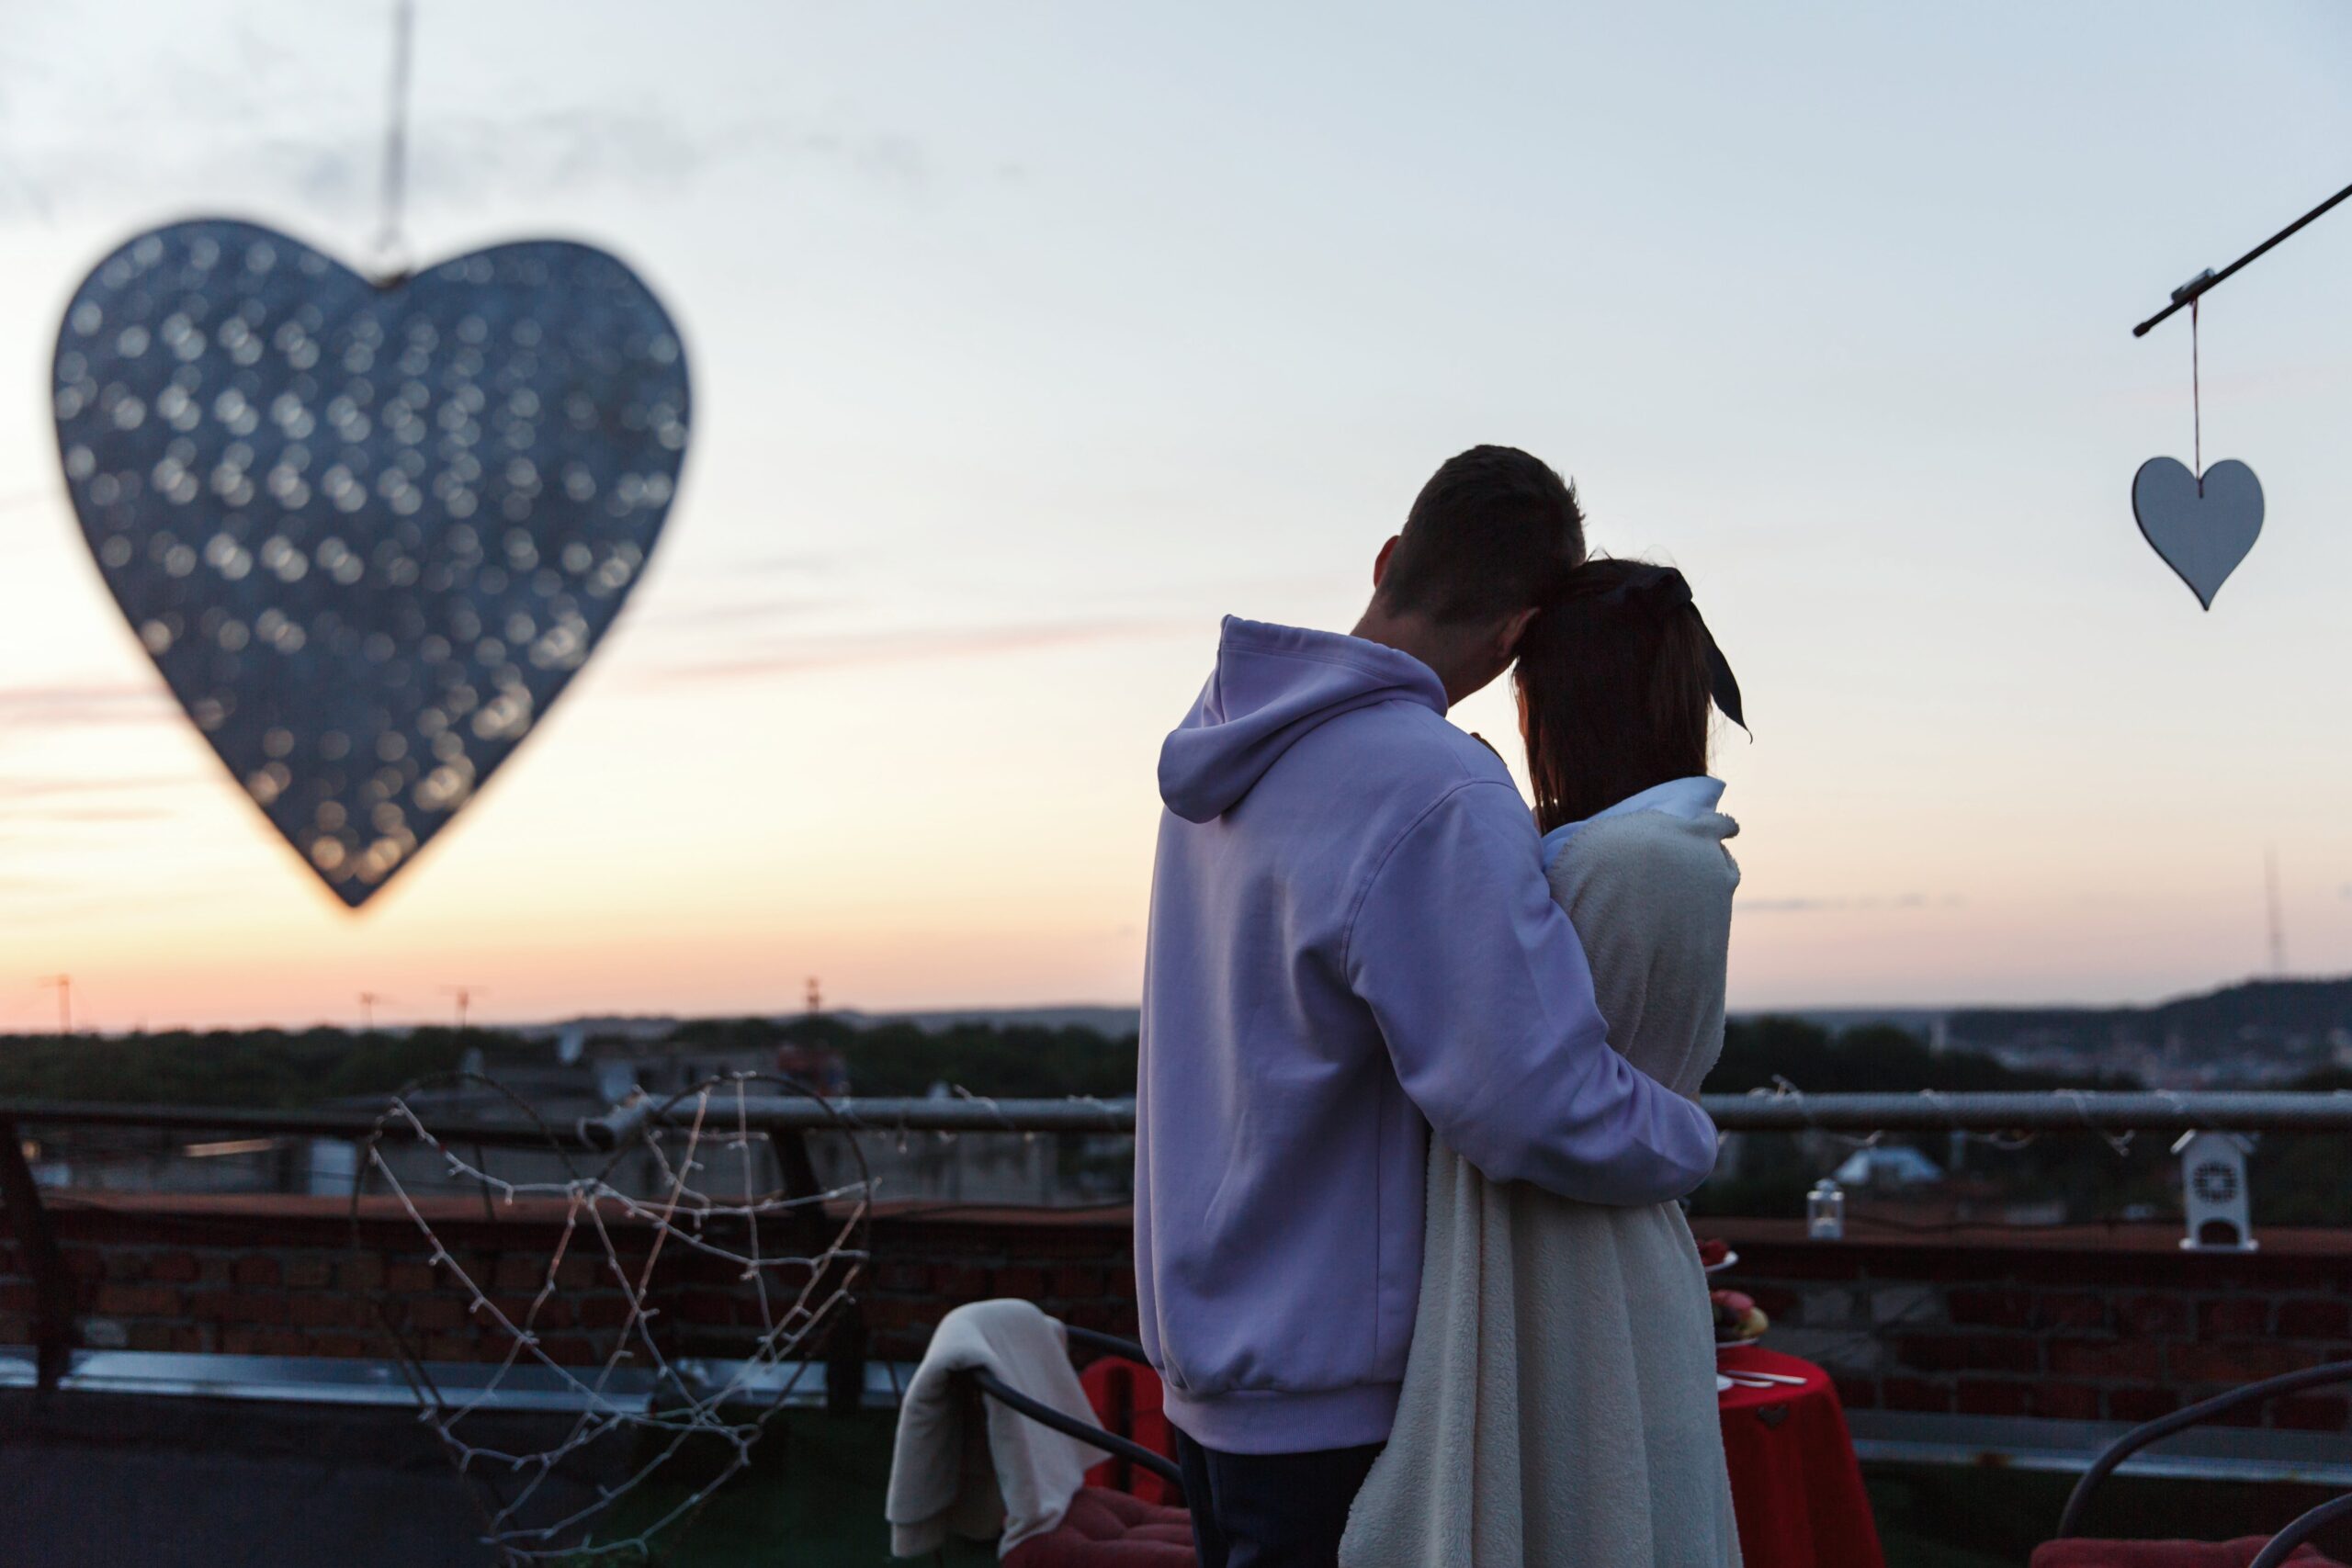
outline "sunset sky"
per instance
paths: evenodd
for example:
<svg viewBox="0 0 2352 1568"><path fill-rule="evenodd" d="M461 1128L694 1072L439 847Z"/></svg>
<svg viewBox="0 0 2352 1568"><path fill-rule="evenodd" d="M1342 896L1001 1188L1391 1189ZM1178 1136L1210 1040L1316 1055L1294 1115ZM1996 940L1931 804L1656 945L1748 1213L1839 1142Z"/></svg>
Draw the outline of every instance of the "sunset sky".
<svg viewBox="0 0 2352 1568"><path fill-rule="evenodd" d="M254 217L357 260L374 226L390 7L345 0L0 2L0 1032L47 1025L60 971L96 1026L355 1020L363 988L387 1019L444 1018L461 982L485 1019L793 1009L809 975L851 1007L1135 1000L1160 739L1201 684L1222 613L1345 629L1364 600L1373 554L1440 459L1479 440L1524 445L1579 481L1597 547L1679 561L1740 674L1757 736L1723 748L1744 879L1732 953L1734 1006L2154 999L2264 967L2263 852L2278 846L2291 969L2352 972L2352 208L2327 218L2217 293L2203 316L2205 457L2249 461L2270 502L2265 535L2208 615L2140 540L2127 491L2143 458L2190 453L2188 319L2134 342L2131 323L2352 178L2352 13L2338 5L1155 6L419 0L410 244L422 260L531 234L584 237L628 257L683 323L696 381L695 441L664 545L615 632L534 739L414 867L355 918L300 866L181 717L98 581L58 481L47 380L59 310L88 265L132 231L201 211ZM1500 687L1455 717L1514 750Z"/></svg>

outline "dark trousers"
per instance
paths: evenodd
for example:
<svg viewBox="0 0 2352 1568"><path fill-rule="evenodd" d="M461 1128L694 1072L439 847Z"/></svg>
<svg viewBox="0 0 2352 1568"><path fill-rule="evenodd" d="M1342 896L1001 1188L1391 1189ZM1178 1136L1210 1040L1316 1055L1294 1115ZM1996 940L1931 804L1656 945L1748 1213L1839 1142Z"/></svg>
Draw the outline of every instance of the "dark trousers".
<svg viewBox="0 0 2352 1568"><path fill-rule="evenodd" d="M1351 1503L1384 1445L1286 1454L1229 1454L1204 1448L1181 1432L1175 1434L1200 1568L1336 1568L1338 1550Z"/></svg>

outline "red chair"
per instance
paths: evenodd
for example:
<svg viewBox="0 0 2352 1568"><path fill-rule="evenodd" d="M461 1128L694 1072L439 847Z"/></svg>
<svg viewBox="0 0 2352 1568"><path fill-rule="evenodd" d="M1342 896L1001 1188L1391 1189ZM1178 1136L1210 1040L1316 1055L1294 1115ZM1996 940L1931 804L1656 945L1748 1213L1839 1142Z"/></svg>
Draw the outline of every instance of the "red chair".
<svg viewBox="0 0 2352 1568"><path fill-rule="evenodd" d="M2271 1538L2251 1537L2227 1542L2120 1540L2076 1537L2092 1491L2128 1457L2152 1443L2239 1408L2311 1388L2352 1382L2352 1360L2324 1364L2253 1383L2134 1427L2098 1455L2069 1498L2060 1519L2058 1539L2036 1548L2029 1568L2344 1568L2306 1544L2320 1529L2352 1517L2352 1494L2313 1507Z"/></svg>
<svg viewBox="0 0 2352 1568"><path fill-rule="evenodd" d="M1052 1530L1027 1540L1001 1559L1003 1568L1197 1568L1189 1516L1184 1507L1158 1506L1123 1493L1090 1484L1080 1491L1061 1522ZM1013 1388L985 1370L967 1374L979 1393L1047 1427L1109 1453L1114 1461L1142 1472L1160 1484L1166 1495L1181 1506L1183 1500L1182 1472L1174 1461L1124 1436L1080 1422ZM1069 1340L1141 1363L1144 1351L1134 1342L1067 1325L1063 1325Z"/></svg>
<svg viewBox="0 0 2352 1568"><path fill-rule="evenodd" d="M1080 1380L1100 1424L1109 1432L1131 1439L1173 1461L1176 1457L1175 1435L1163 1409L1163 1383L1154 1370L1138 1356L1115 1351L1100 1357L1083 1368ZM1182 1499L1156 1472L1140 1469L1124 1458L1111 1457L1087 1472L1088 1484L1129 1494L1150 1504L1179 1504ZM1140 1348L1119 1341L1131 1352Z"/></svg>

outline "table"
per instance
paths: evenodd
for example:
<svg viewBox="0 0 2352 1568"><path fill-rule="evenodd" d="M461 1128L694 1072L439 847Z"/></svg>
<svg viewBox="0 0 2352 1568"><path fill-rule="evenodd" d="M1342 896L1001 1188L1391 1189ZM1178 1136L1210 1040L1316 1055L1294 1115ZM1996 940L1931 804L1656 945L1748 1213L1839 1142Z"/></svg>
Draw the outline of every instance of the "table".
<svg viewBox="0 0 2352 1568"><path fill-rule="evenodd" d="M1804 1378L1804 1386L1736 1387L1719 1396L1725 1451L1745 1568L1884 1568L1884 1562L1842 1408L1827 1374L1811 1362L1751 1345L1722 1351L1717 1359L1724 1372L1761 1371Z"/></svg>
<svg viewBox="0 0 2352 1568"><path fill-rule="evenodd" d="M1812 1363L1753 1345L1723 1351L1717 1360L1724 1371L1750 1370L1804 1378L1803 1386L1736 1387L1719 1397L1725 1452L1746 1568L1884 1568L1884 1562L1841 1405L1827 1374ZM1173 1457L1173 1434L1162 1412L1160 1382L1149 1367L1107 1356L1089 1364L1080 1379L1098 1418L1109 1429ZM1157 1477L1107 1460L1087 1472L1088 1484L1128 1491L1150 1502L1173 1501Z"/></svg>

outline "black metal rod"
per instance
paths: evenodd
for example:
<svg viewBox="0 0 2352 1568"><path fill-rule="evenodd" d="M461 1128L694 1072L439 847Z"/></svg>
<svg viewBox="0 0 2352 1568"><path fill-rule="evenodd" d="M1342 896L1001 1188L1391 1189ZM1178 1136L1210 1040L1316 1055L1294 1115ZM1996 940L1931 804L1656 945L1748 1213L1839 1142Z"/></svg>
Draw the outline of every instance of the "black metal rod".
<svg viewBox="0 0 2352 1568"><path fill-rule="evenodd" d="M2246 1385L2132 1428L2097 1455L2065 1504L2058 1527L2058 1539L2073 1537L2081 1526L2092 1491L2132 1454L2158 1440L2246 1405L2311 1388L2352 1381L2352 1360L2317 1365Z"/></svg>
<svg viewBox="0 0 2352 1568"><path fill-rule="evenodd" d="M2002 1132L2352 1131L2352 1091L2039 1091L1702 1095L1700 1104L1724 1131ZM833 1101L786 1095L746 1095L743 1111L750 1131L771 1134L790 1130L876 1133L1130 1134L1136 1129L1133 1100L1005 1099L848 1099ZM28 1126L110 1126L365 1139L379 1127L377 1112L340 1108L292 1111L121 1103L0 1100L0 1117ZM691 1099L663 1108L635 1105L569 1126L539 1123L524 1117L474 1119L433 1126L442 1143L615 1149L653 1127L679 1128L695 1121ZM407 1122L394 1117L381 1125L388 1141L413 1138Z"/></svg>
<svg viewBox="0 0 2352 1568"><path fill-rule="evenodd" d="M2250 1563L2248 1568L2281 1568L2297 1550L2331 1524L2352 1516L2352 1495L2346 1495L2320 1505L2301 1516L2268 1542Z"/></svg>
<svg viewBox="0 0 2352 1568"><path fill-rule="evenodd" d="M13 1122L0 1118L0 1198L34 1285L37 1386L43 1393L54 1389L68 1369L73 1345L73 1303L71 1283L37 1186L24 1155L20 1132Z"/></svg>
<svg viewBox="0 0 2352 1568"><path fill-rule="evenodd" d="M2132 329L2133 337L2143 336L2154 326L2211 289L2340 203L2352 197L2352 186L2346 186L2217 273L2210 270L2174 291L2170 304Z"/></svg>
<svg viewBox="0 0 2352 1568"><path fill-rule="evenodd" d="M982 1393L1038 1423L1146 1469L1167 1483L1181 1499L1184 1488L1180 1467L1164 1456L1130 1440L1080 1421L1014 1389L983 1369L974 1369L969 1375Z"/></svg>

